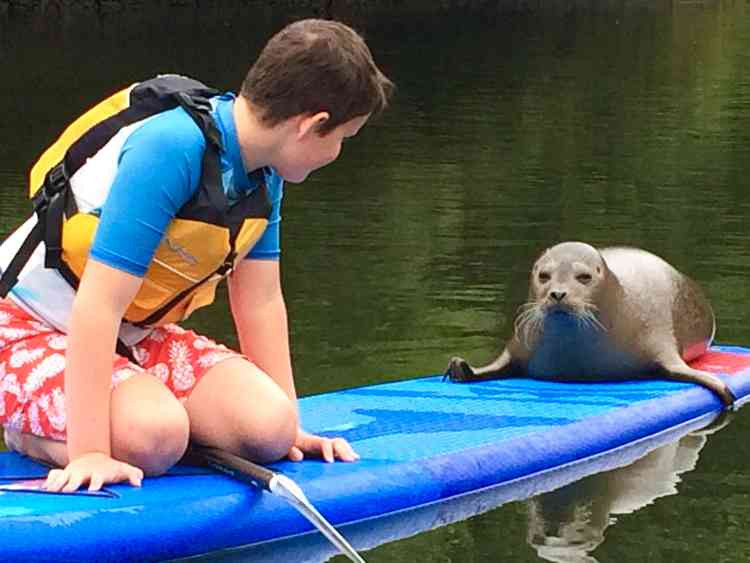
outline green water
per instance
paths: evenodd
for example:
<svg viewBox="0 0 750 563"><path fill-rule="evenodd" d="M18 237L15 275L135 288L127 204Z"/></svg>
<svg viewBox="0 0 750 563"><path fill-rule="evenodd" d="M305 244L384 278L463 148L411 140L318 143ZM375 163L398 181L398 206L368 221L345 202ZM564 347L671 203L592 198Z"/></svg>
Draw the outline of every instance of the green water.
<svg viewBox="0 0 750 563"><path fill-rule="evenodd" d="M456 352L478 362L493 358L509 333L516 308L525 298L528 268L541 249L560 240L579 239L598 245L632 244L657 252L699 281L709 293L718 317L718 341L750 345L750 250L748 188L750 162L750 2L616 1L553 3L513 11L487 8L480 14L354 14L382 67L400 88L392 109L345 146L341 159L299 186L288 186L283 211L283 281L289 312L297 384L300 395L439 372ZM750 445L750 415L742 410L726 428L706 439L692 438L659 452L630 471L593 477L565 490L527 502L509 504L470 519L367 551L367 561L542 561L532 545L560 535L574 540L566 559L545 550L547 559L606 562L750 561ZM56 19L0 14L0 232L9 232L26 213L25 176L36 155L70 119L116 87L162 72L188 73L225 89L235 89L267 36L300 10L252 7L173 10L148 13L110 10L84 17ZM219 306L198 312L190 324L229 344L234 343L230 318ZM649 482L664 480L649 500Z"/></svg>

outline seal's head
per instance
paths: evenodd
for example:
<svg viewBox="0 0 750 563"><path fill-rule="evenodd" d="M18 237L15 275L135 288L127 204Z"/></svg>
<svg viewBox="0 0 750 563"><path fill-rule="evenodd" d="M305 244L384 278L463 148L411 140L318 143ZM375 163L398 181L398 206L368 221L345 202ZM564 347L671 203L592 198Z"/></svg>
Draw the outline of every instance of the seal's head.
<svg viewBox="0 0 750 563"><path fill-rule="evenodd" d="M530 349L543 327L545 319L550 315L564 315L572 317L581 323L597 329L604 329L597 316L599 297L606 286L610 273L604 260L597 249L587 244L579 242L564 242L545 250L537 260L531 270L529 288L529 301L523 305L515 323L516 337Z"/></svg>
<svg viewBox="0 0 750 563"><path fill-rule="evenodd" d="M532 269L530 279L530 298L549 313L560 311L581 315L591 308L597 301L597 296L605 284L608 271L605 261L597 249L587 244L579 242L564 242L547 249L537 260Z"/></svg>

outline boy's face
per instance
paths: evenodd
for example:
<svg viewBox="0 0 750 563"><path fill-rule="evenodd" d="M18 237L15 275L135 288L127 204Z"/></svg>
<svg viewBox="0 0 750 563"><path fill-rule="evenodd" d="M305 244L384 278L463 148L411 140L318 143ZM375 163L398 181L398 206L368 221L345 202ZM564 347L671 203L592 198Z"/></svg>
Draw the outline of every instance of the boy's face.
<svg viewBox="0 0 750 563"><path fill-rule="evenodd" d="M277 171L286 181L294 183L302 182L313 171L333 162L339 156L343 140L356 135L368 119L369 115L356 117L340 125L324 136L320 136L317 131L318 126L328 118L327 112L308 117L300 118L297 128L297 132L285 145L278 159L274 164Z"/></svg>

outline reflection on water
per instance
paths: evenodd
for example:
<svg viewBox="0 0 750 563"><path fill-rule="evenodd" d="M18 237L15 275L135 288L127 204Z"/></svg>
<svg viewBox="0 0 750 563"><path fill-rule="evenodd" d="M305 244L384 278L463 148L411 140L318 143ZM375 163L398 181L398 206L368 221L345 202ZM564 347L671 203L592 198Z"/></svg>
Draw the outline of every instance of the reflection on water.
<svg viewBox="0 0 750 563"><path fill-rule="evenodd" d="M750 4L741 0L549 2L507 0L473 3L484 7L479 17L460 10L446 15L433 7L466 2L421 3L430 8L394 18L386 12L369 13L365 2L349 2L381 65L399 86L393 108L346 145L341 159L285 193L281 262L298 390L305 394L439 372L454 352L477 358L494 358L526 293L528 271L539 250L561 240L585 240L596 245L635 244L661 255L707 288L718 318L718 341L750 345L750 242L748 238L750 150ZM108 8L87 18L29 19L0 11L0 194L0 235L9 232L29 210L24 183L30 166L40 151L74 117L104 95L125 84L166 71L193 75L221 88L234 89L266 37L288 19L309 14L295 2L200 2L201 9L167 7L175 2L140 3L140 9L117 12L118 2L101 2ZM750 418L743 412L703 449L700 465L686 476L679 493L617 521L593 556L601 561L644 562L652 549L669 549L661 560L685 556L694 560L750 561L750 506L747 502ZM467 519L370 550L368 562L427 560L532 562L541 558L526 542L529 514L521 504L513 503ZM190 324L229 344L234 343L232 321L219 306L197 313ZM589 502L597 505L597 523L614 507L603 486L588 485ZM667 545L659 531L665 522L680 520Z"/></svg>
<svg viewBox="0 0 750 563"><path fill-rule="evenodd" d="M557 563L599 563L592 553L605 540L605 530L617 522L616 516L631 514L665 496L677 494L681 475L695 469L701 451L706 444L709 436L727 425L730 421L728 416L706 428L691 433L674 442L655 449L629 466L597 474L556 490L531 499L528 503L528 531L527 540L542 559Z"/></svg>

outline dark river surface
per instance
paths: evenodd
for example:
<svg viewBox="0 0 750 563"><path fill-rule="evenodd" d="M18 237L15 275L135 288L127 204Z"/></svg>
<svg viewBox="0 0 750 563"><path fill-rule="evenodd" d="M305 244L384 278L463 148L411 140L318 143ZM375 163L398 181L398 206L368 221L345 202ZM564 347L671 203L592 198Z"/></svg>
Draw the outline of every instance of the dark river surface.
<svg viewBox="0 0 750 563"><path fill-rule="evenodd" d="M283 216L283 281L290 317L296 381L300 395L437 373L454 353L481 362L493 358L511 329L516 308L525 300L528 269L541 249L562 240L579 239L598 245L634 244L659 254L699 281L710 295L718 318L718 342L750 345L750 202L750 1L533 2L523 9L394 14L355 12L352 20L366 35L378 62L399 87L391 109L346 145L341 159L300 185L287 185ZM687 436L626 468L590 477L555 492L494 508L482 514L370 550L367 561L542 561L593 562L750 561L750 412L741 409L718 433ZM7 234L27 212L25 177L35 157L74 116L117 87L166 71L188 74L225 89L235 90L266 38L288 20L308 12L250 3L241 9L212 4L204 13L189 7L147 12L118 9L105 2L103 12L80 17L42 18L5 11L0 16L0 229ZM220 306L198 312L189 324L233 345L231 319Z"/></svg>

